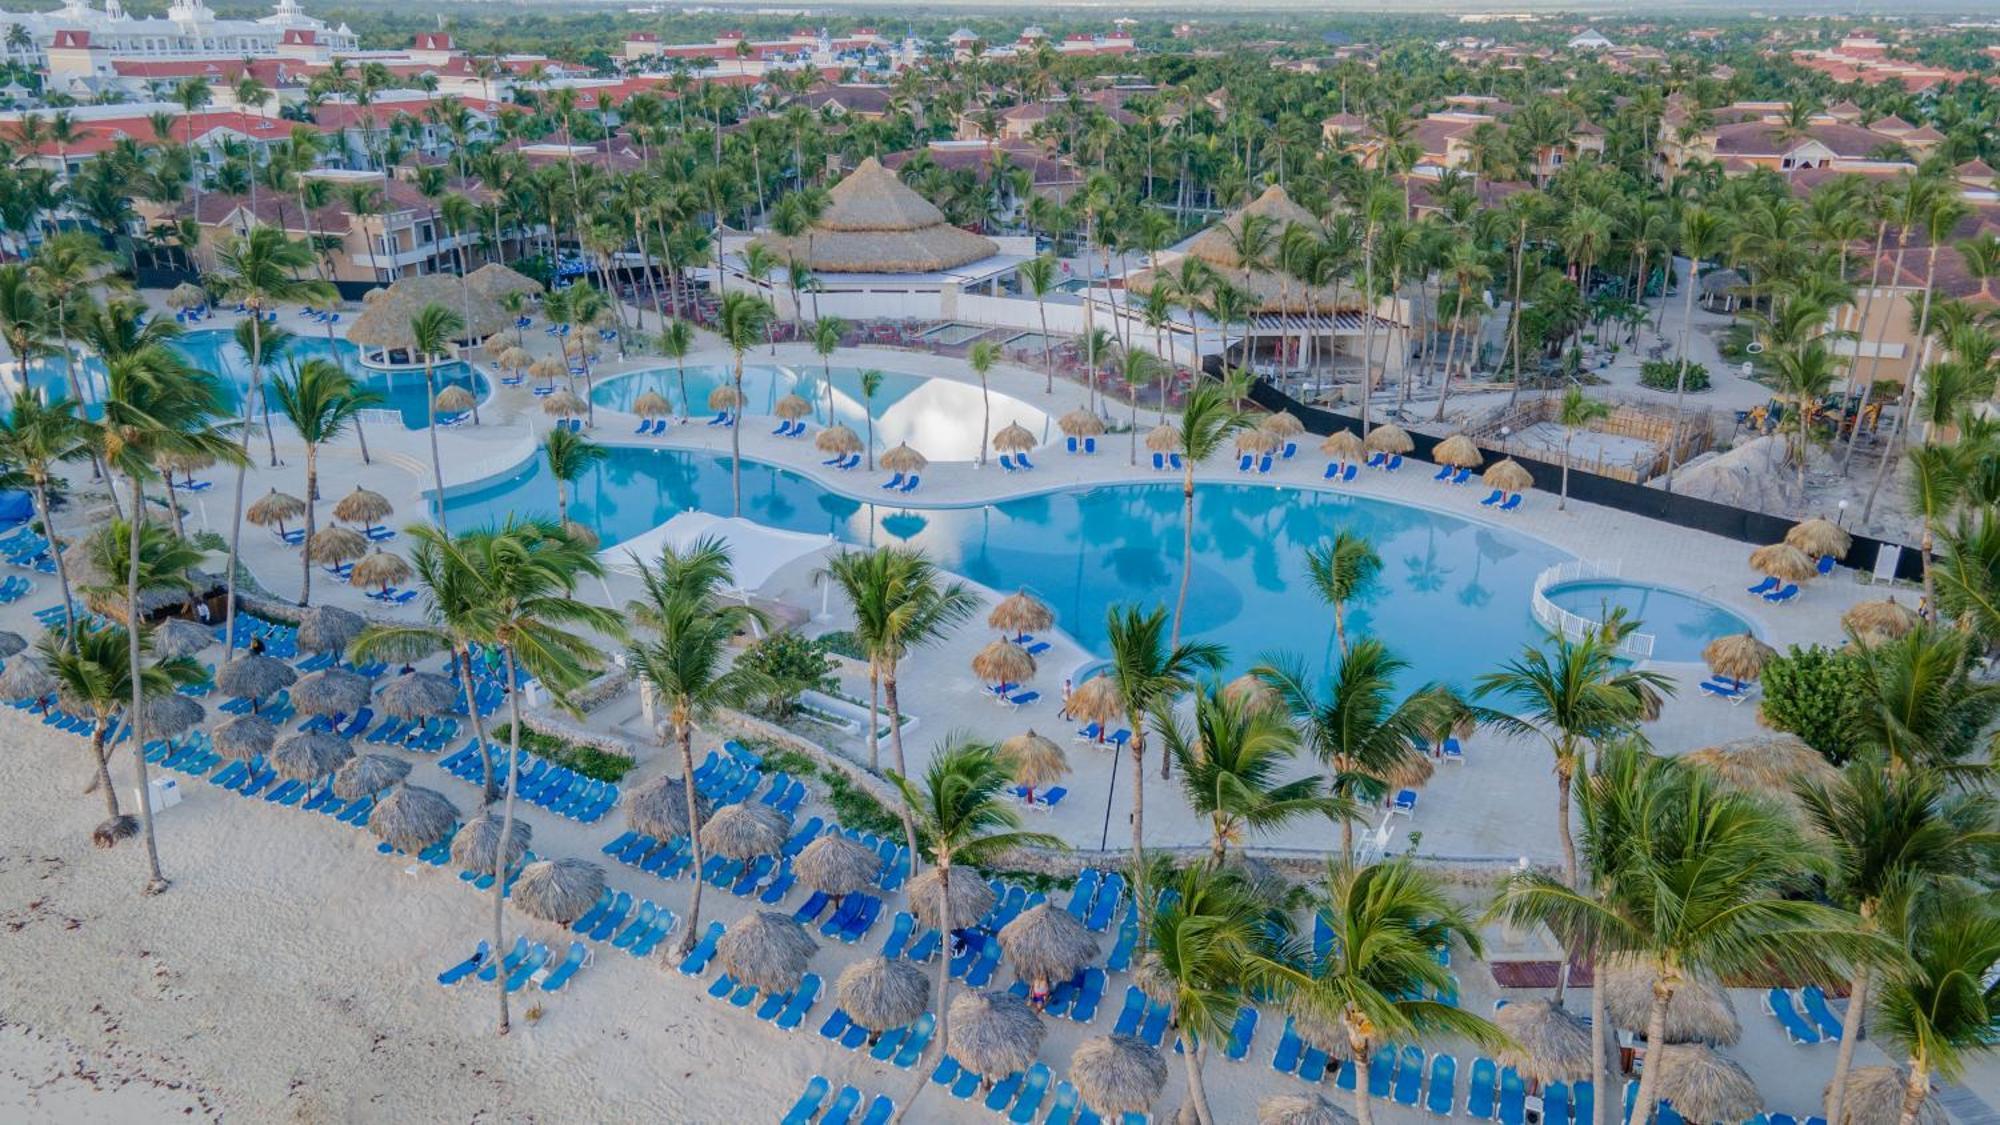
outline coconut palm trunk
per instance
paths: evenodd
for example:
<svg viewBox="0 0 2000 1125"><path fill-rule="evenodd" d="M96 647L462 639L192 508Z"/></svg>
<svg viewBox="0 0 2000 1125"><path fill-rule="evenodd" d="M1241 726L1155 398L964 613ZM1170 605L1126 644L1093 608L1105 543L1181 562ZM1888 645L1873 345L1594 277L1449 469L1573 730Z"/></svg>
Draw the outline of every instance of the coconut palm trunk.
<svg viewBox="0 0 2000 1125"><path fill-rule="evenodd" d="M1189 1104L1192 1108L1200 1125L1214 1125L1214 1116L1209 1104L1202 1068L1207 1054L1206 1041L1197 1041L1183 1052L1189 1093Z"/></svg>
<svg viewBox="0 0 2000 1125"><path fill-rule="evenodd" d="M64 614L65 634L69 644L74 648L77 621L70 580L64 554L60 548L52 519L46 472L36 472L33 477L32 488L38 515L46 536L51 542L50 554L56 569Z"/></svg>
<svg viewBox="0 0 2000 1125"><path fill-rule="evenodd" d="M1192 531L1195 501L1194 462L1191 457L1184 459L1182 493L1183 505L1182 568L1170 633L1169 649L1178 644L1192 574Z"/></svg>
<svg viewBox="0 0 2000 1125"><path fill-rule="evenodd" d="M688 833L693 887L689 907L689 915L679 947L679 952L684 955L696 943L699 926L704 879L700 876L705 862L700 841L696 790L693 776L695 769L692 751L692 716L683 700L676 703L673 715L676 740L681 758L683 793L688 812Z"/></svg>
<svg viewBox="0 0 2000 1125"><path fill-rule="evenodd" d="M237 634L236 595L240 560L250 433L253 428L252 396L246 392L243 405L244 410L239 437L239 457L235 472L231 530L225 576L225 662L233 657ZM261 318L252 317L252 353L250 359L250 374L253 387L261 382L262 339Z"/></svg>
<svg viewBox="0 0 2000 1125"><path fill-rule="evenodd" d="M881 687L881 679L877 662L871 659L869 663L869 684L870 688L868 742L870 772L880 773L879 758L879 718Z"/></svg>
<svg viewBox="0 0 2000 1125"><path fill-rule="evenodd" d="M882 679L883 696L888 713L891 747L897 773L905 778L910 776L906 762L903 740L897 675L899 662L893 659L887 663ZM912 856L920 855L914 822L906 809L900 814L906 837L906 844Z"/></svg>
<svg viewBox="0 0 2000 1125"><path fill-rule="evenodd" d="M313 563L311 556L311 547L316 528L316 519L318 472L317 461L318 443L306 443L306 488L304 525L305 535L301 550L302 582L299 606L310 606Z"/></svg>
<svg viewBox="0 0 2000 1125"><path fill-rule="evenodd" d="M1349 1065L1365 1071L1370 1056L1371 1044L1368 1037L1356 1030L1354 1021L1360 1013L1352 1013L1347 1017L1349 1045L1352 1056ZM1364 1075L1356 1078L1354 1096L1355 1116L1360 1125L1372 1125L1372 1099L1369 1079Z"/></svg>
<svg viewBox="0 0 2000 1125"><path fill-rule="evenodd" d="M1595 986L1595 980L1591 991L1591 1019L1592 1089L1610 1089L1606 1051L1605 1032L1610 1026L1604 988ZM1611 1099L1607 1098L1593 1104L1593 1121L1588 1125L1612 1125ZM1600 972L1601 950L1593 949L1593 974ZM1566 978L1566 971L1558 974L1559 986Z"/></svg>
<svg viewBox="0 0 2000 1125"><path fill-rule="evenodd" d="M436 502L435 518L440 530L448 534L444 488L442 481L441 458L439 450L436 400L438 392L434 366L434 356L426 351L424 364L426 395L427 431L432 463ZM503 1034L505 1020L503 1000Z"/></svg>
<svg viewBox="0 0 2000 1125"><path fill-rule="evenodd" d="M1661 976L1653 984L1653 997L1647 1021L1647 1043L1654 1045L1665 1045L1665 1022L1667 1012L1675 991L1670 971L1663 964ZM1643 1125L1652 1120L1658 1098L1657 1087L1659 1070L1658 1066L1649 1066L1642 1071L1632 1116L1633 1125Z"/></svg>
<svg viewBox="0 0 2000 1125"><path fill-rule="evenodd" d="M474 729L476 743L479 747L482 765L482 807L489 806L498 795L492 753L487 741L484 717L476 704L474 667L469 646L455 645L452 651L453 660L460 672L467 711Z"/></svg>
<svg viewBox="0 0 2000 1125"><path fill-rule="evenodd" d="M493 899L493 950L504 951L504 909L511 873L505 869L506 856L513 829L517 786L515 780L523 720L515 654L511 645L503 645L502 650L508 677L510 713L509 750L505 772L507 782L502 807L501 829L496 848ZM510 1031L507 974L496 974L499 1019L498 1034L505 1037Z"/></svg>
<svg viewBox="0 0 2000 1125"><path fill-rule="evenodd" d="M1855 1052L1855 1045L1862 1032L1871 984L1871 971L1862 968L1851 980L1847 1008L1843 1015L1841 1037L1832 1078L1827 1091L1826 1112L1830 1114L1844 1114L1847 1086ZM1828 1121L1844 1120L1837 1116L1829 1116Z"/></svg>
<svg viewBox="0 0 2000 1125"><path fill-rule="evenodd" d="M97 789L104 794L107 824L118 821L122 815L109 768L109 748L106 744L110 723L108 717L99 715L93 727L92 734L92 748L96 770L94 781L84 789L85 794Z"/></svg>
<svg viewBox="0 0 2000 1125"><path fill-rule="evenodd" d="M129 552L127 562L127 626L129 671L132 687L132 698L128 722L130 726L140 823L148 867L148 879L143 889L146 895L163 893L170 885L161 870L152 813L149 771L144 746L143 678L141 659L141 623L139 610L140 551L144 521L142 479L135 473L128 477L133 512L129 522Z"/></svg>
<svg viewBox="0 0 2000 1125"><path fill-rule="evenodd" d="M1699 259L1691 256L1687 289L1684 295L1684 315L1677 350L1677 369L1675 407L1676 439L1683 412L1687 370L1687 349L1691 327L1695 293L1700 274ZM1671 494L1674 476L1679 461L1680 443L1676 440L1670 442L1668 470L1663 489ZM1567 458L1565 458L1565 473L1567 470Z"/></svg>

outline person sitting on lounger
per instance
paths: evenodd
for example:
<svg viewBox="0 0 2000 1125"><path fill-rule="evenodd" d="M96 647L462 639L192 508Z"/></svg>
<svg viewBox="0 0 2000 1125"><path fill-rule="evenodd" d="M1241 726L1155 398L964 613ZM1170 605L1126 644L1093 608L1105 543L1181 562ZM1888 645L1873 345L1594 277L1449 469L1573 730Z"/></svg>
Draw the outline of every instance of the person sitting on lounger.
<svg viewBox="0 0 2000 1125"><path fill-rule="evenodd" d="M1038 1013L1042 1012L1046 1007L1051 997L1052 990L1046 978L1038 975L1034 979L1031 984L1028 1000L1029 1005Z"/></svg>

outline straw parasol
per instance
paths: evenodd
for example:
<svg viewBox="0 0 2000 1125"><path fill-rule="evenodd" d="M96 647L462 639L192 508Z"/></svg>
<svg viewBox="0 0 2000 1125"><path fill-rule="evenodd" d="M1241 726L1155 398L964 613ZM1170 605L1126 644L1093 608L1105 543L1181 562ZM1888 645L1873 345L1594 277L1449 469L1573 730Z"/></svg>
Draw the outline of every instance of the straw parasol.
<svg viewBox="0 0 2000 1125"><path fill-rule="evenodd" d="M812 413L813 405L795 392L788 393L777 400L772 411L777 417L789 421L806 417Z"/></svg>
<svg viewBox="0 0 2000 1125"><path fill-rule="evenodd" d="M367 623L360 615L337 607L321 606L309 610L302 615L297 638L299 648L311 652L341 652L366 629Z"/></svg>
<svg viewBox="0 0 2000 1125"><path fill-rule="evenodd" d="M495 360L498 365L507 369L517 371L530 365L533 361L532 354L519 345L511 345L501 351Z"/></svg>
<svg viewBox="0 0 2000 1125"><path fill-rule="evenodd" d="M1026 452L1034 449L1039 443L1034 434L1018 423L1010 423L992 437L993 448L1000 452Z"/></svg>
<svg viewBox="0 0 2000 1125"><path fill-rule="evenodd" d="M1887 599L1857 603L1843 614L1841 620L1845 627L1857 633L1871 633L1893 638L1904 636L1918 625L1919 619L1911 609L1898 602L1892 596Z"/></svg>
<svg viewBox="0 0 2000 1125"><path fill-rule="evenodd" d="M1776 655L1775 650L1749 633L1722 636L1709 643L1702 652L1702 658L1716 674L1740 681L1756 679L1764 665Z"/></svg>
<svg viewBox="0 0 2000 1125"><path fill-rule="evenodd" d="M733 386L725 384L713 388L707 397L707 404L710 409L720 411L735 410L740 408L743 402L743 395Z"/></svg>
<svg viewBox="0 0 2000 1125"><path fill-rule="evenodd" d="M215 463L214 457L204 452L183 450L170 450L159 453L154 460L155 464L168 479L170 484L173 473L179 473L189 477L195 472L211 468Z"/></svg>
<svg viewBox="0 0 2000 1125"><path fill-rule="evenodd" d="M340 766L333 779L334 795L342 800L353 801L371 795L405 780L411 769L410 763L402 759L382 754L365 754L351 758Z"/></svg>
<svg viewBox="0 0 2000 1125"><path fill-rule="evenodd" d="M412 572L408 563L399 556L382 550L378 548L356 562L350 576L350 584L358 586L379 585L385 588L409 578Z"/></svg>
<svg viewBox="0 0 2000 1125"><path fill-rule="evenodd" d="M300 712L311 715L352 715L368 702L371 682L354 672L340 667L328 667L301 677L291 689L291 701Z"/></svg>
<svg viewBox="0 0 2000 1125"><path fill-rule="evenodd" d="M1082 967L1096 958L1101 950L1098 938L1067 910L1052 903L1045 902L1022 913L1000 930L997 936L1003 951L1018 978L1031 981L1069 980Z"/></svg>
<svg viewBox="0 0 2000 1125"><path fill-rule="evenodd" d="M539 860L525 866L510 892L513 902L523 913L540 920L566 926L578 919L595 905L603 894L607 882L602 867L587 860L567 857L553 860Z"/></svg>
<svg viewBox="0 0 2000 1125"><path fill-rule="evenodd" d="M1036 670L1036 661L1023 647L1010 640L1001 639L992 641L975 654L971 662L972 671L984 682L994 684L1019 684L1033 676Z"/></svg>
<svg viewBox="0 0 2000 1125"><path fill-rule="evenodd" d="M1286 409L1262 418L1257 428L1276 435L1281 439L1294 437L1304 432L1304 425L1297 417Z"/></svg>
<svg viewBox="0 0 2000 1125"><path fill-rule="evenodd" d="M182 283L172 288L165 296L164 303L170 308L177 310L184 310L202 307L208 303L208 294L199 286L192 283Z"/></svg>
<svg viewBox="0 0 2000 1125"><path fill-rule="evenodd" d="M1794 736L1788 734L1747 738L1701 749L1685 755L1681 760L1688 765L1705 769L1719 781L1733 788L1791 800L1795 782L1803 780L1826 784L1838 777L1838 770L1822 755Z"/></svg>
<svg viewBox="0 0 2000 1125"><path fill-rule="evenodd" d="M795 261L818 273L920 274L951 270L998 254L995 242L949 223L942 212L871 156L826 193L827 204L808 230L792 236L762 235L749 244L769 250L778 262Z"/></svg>
<svg viewBox="0 0 2000 1125"><path fill-rule="evenodd" d="M875 850L838 832L830 832L813 840L792 860L792 869L797 882L812 891L841 896L859 891L875 884L881 875L882 858Z"/></svg>
<svg viewBox="0 0 2000 1125"><path fill-rule="evenodd" d="M565 520L561 526L564 533L586 549L596 550L600 542L598 535L594 530L587 526L574 520Z"/></svg>
<svg viewBox="0 0 2000 1125"><path fill-rule="evenodd" d="M422 852L446 837L457 822L459 813L450 800L436 791L406 784L397 787L373 807L366 821L371 834L400 851L411 854Z"/></svg>
<svg viewBox="0 0 2000 1125"><path fill-rule="evenodd" d="M1240 705L1251 711L1278 711L1283 705L1279 692L1270 684L1257 676L1246 673L1237 677L1224 686L1222 695L1226 701Z"/></svg>
<svg viewBox="0 0 2000 1125"><path fill-rule="evenodd" d="M1414 442L1410 435L1401 428L1393 424L1386 423L1374 428L1364 440L1364 448L1372 452L1376 451L1397 454L1407 453L1414 449Z"/></svg>
<svg viewBox="0 0 2000 1125"><path fill-rule="evenodd" d="M409 672L398 676L376 690L374 706L385 715L405 719L413 719L450 713L461 703L461 693L444 677L433 673Z"/></svg>
<svg viewBox="0 0 2000 1125"><path fill-rule="evenodd" d="M940 919L939 875L937 867L930 867L909 881L906 892L911 908L922 926L944 930L962 929L976 924L991 910L996 897L992 888L971 869L958 869L950 883L950 910L948 919Z"/></svg>
<svg viewBox="0 0 2000 1125"><path fill-rule="evenodd" d="M492 335L513 324L512 317L500 306L496 298L473 290L461 291L456 278L443 274L412 274L395 281L377 296L372 292L347 332L349 339L365 348L402 349L413 351L417 344L411 322L427 307L434 304L450 309L464 320L464 328L454 336L462 340L478 340Z"/></svg>
<svg viewBox="0 0 2000 1125"><path fill-rule="evenodd" d="M1073 718L1085 723L1110 724L1124 717L1124 702L1112 677L1098 674L1072 690L1067 710Z"/></svg>
<svg viewBox="0 0 2000 1125"><path fill-rule="evenodd" d="M666 416L673 411L668 399L657 391L648 390L637 396L632 405L632 412L640 417L647 418Z"/></svg>
<svg viewBox="0 0 2000 1125"><path fill-rule="evenodd" d="M1804 581L1816 575L1816 568L1811 558L1797 548L1783 543L1762 546L1752 552L1749 558L1750 566L1761 573L1790 582Z"/></svg>
<svg viewBox="0 0 2000 1125"><path fill-rule="evenodd" d="M1365 450L1360 438L1350 430L1338 429L1329 434L1320 445L1321 452L1338 460L1349 461L1359 459Z"/></svg>
<svg viewBox="0 0 2000 1125"><path fill-rule="evenodd" d="M1058 421L1058 428L1068 437L1100 436L1106 432L1105 422L1093 412L1083 408L1079 408L1062 415Z"/></svg>
<svg viewBox="0 0 2000 1125"><path fill-rule="evenodd" d="M764 992L778 994L789 992L798 986L808 963L819 946L805 931L801 923L791 914L772 911L760 911L728 928L717 943L715 950L723 971L738 983L750 985Z"/></svg>
<svg viewBox="0 0 2000 1125"><path fill-rule="evenodd" d="M1279 436L1271 431L1259 429L1244 429L1237 432L1235 438L1235 446L1238 453L1266 454L1275 451L1281 443Z"/></svg>
<svg viewBox="0 0 2000 1125"><path fill-rule="evenodd" d="M1517 493L1526 491L1533 486L1532 475L1519 462L1509 458L1489 467L1482 475L1482 481L1490 487L1507 492Z"/></svg>
<svg viewBox="0 0 2000 1125"><path fill-rule="evenodd" d="M1881 1065L1854 1068L1848 1075L1842 1110L1842 1120L1831 1125L1874 1125L1899 1120L1908 1087L1908 1073L1900 1067ZM1925 1098L1918 1109L1917 1125L1946 1125L1948 1117L1932 1091ZM1832 1088L1830 1082L1823 1094L1822 1102L1827 1101Z"/></svg>
<svg viewBox="0 0 2000 1125"><path fill-rule="evenodd" d="M1258 1103L1257 1125L1355 1125L1355 1119L1346 1111L1332 1104L1316 1093L1269 1095Z"/></svg>
<svg viewBox="0 0 2000 1125"><path fill-rule="evenodd" d="M348 740L328 730L313 730L293 734L278 742L270 755L270 764L279 776L290 780L313 781L333 772L354 755Z"/></svg>
<svg viewBox="0 0 2000 1125"><path fill-rule="evenodd" d="M1682 978L1677 984L1666 1013L1665 1038L1668 1043L1700 1041L1726 1045L1734 1044L1742 1032L1732 1002L1722 987L1710 978ZM1645 1033L1654 997L1654 987L1658 974L1654 963L1637 955L1607 954L1596 968L1596 979L1604 989L1608 1016L1616 1026L1640 1034Z"/></svg>
<svg viewBox="0 0 2000 1125"><path fill-rule="evenodd" d="M383 286L367 290L362 297L363 306L371 305L387 296L387 290Z"/></svg>
<svg viewBox="0 0 2000 1125"><path fill-rule="evenodd" d="M1054 623L1053 611L1046 604L1023 589L997 603L988 618L988 626L1010 635L1038 632L1050 628Z"/></svg>
<svg viewBox="0 0 2000 1125"><path fill-rule="evenodd" d="M1066 776L1070 771L1065 752L1054 742L1031 729L1000 742L998 749L999 760L1015 782L1032 790L1042 788Z"/></svg>
<svg viewBox="0 0 2000 1125"><path fill-rule="evenodd" d="M1787 531L1783 542L1813 556L1831 556L1837 559L1844 558L1851 546L1851 536L1836 524L1821 517L1815 517L1797 524Z"/></svg>
<svg viewBox="0 0 2000 1125"><path fill-rule="evenodd" d="M496 860L500 857L499 843L503 824L501 815L488 811L476 815L455 834L451 847L451 860L461 868L482 875L498 875ZM516 817L509 828L504 866L512 871L529 849L533 834L532 826Z"/></svg>
<svg viewBox="0 0 2000 1125"><path fill-rule="evenodd" d="M1455 433L1440 442L1435 448L1431 458L1434 463L1459 468L1476 468L1484 461L1484 455L1473 441L1464 433Z"/></svg>
<svg viewBox="0 0 2000 1125"><path fill-rule="evenodd" d="M157 656L169 659L192 655L217 642L213 629L181 618L170 618L153 627L150 633L153 653ZM13 652L0 651L0 657L13 656Z"/></svg>
<svg viewBox="0 0 2000 1125"><path fill-rule="evenodd" d="M368 550L367 541L360 533L345 527L334 526L317 530L308 543L306 550L308 561L323 565L334 565L364 556Z"/></svg>
<svg viewBox="0 0 2000 1125"><path fill-rule="evenodd" d="M278 491L273 487L266 496L255 501L245 510L244 517L248 522L260 527L277 526L282 530L284 522L302 517L306 509L305 503L298 498Z"/></svg>
<svg viewBox="0 0 2000 1125"><path fill-rule="evenodd" d="M785 844L790 826L782 814L760 802L751 801L727 805L715 811L700 828L700 844L705 851L732 860L746 860L779 852Z"/></svg>
<svg viewBox="0 0 2000 1125"><path fill-rule="evenodd" d="M625 801L627 826L636 832L662 840L686 834L689 822L684 778L663 775L629 792ZM703 822L709 817L710 806L706 797L696 793L696 824Z"/></svg>
<svg viewBox="0 0 2000 1125"><path fill-rule="evenodd" d="M918 451L905 442L883 454L879 461L881 467L894 473L919 473L928 465L927 459Z"/></svg>
<svg viewBox="0 0 2000 1125"><path fill-rule="evenodd" d="M553 417L565 417L578 416L587 412L587 406L579 396L566 388L557 391L543 399L543 410L546 415Z"/></svg>
<svg viewBox="0 0 2000 1125"><path fill-rule="evenodd" d="M535 294L543 291L542 283L495 261L473 271L465 277L465 286L474 294L497 302L508 294L516 292Z"/></svg>
<svg viewBox="0 0 2000 1125"><path fill-rule="evenodd" d="M0 697L15 700L43 697L58 689L59 683L38 660L25 659L11 660L0 674Z"/></svg>
<svg viewBox="0 0 2000 1125"><path fill-rule="evenodd" d="M289 664L259 653L244 652L224 664L217 675L216 687L225 694L254 699L261 699L297 682L298 674Z"/></svg>
<svg viewBox="0 0 2000 1125"><path fill-rule="evenodd" d="M1069 1073L1085 1104L1100 1115L1113 1116L1129 1113L1145 1114L1166 1084L1168 1069L1158 1050L1143 1040L1129 1035L1094 1036L1080 1044L1072 1056Z"/></svg>
<svg viewBox="0 0 2000 1125"><path fill-rule="evenodd" d="M1739 1064L1702 1044L1669 1044L1648 1050L1647 1066L1657 1068L1655 1093L1660 1099L1671 1102L1676 1112L1689 1123L1741 1122L1762 1112L1764 1103L1755 1082Z"/></svg>
<svg viewBox="0 0 2000 1125"><path fill-rule="evenodd" d="M235 761L251 761L269 754L274 747L277 735L277 726L261 715L247 713L233 717L219 725L212 733L212 744L216 753L225 759Z"/></svg>
<svg viewBox="0 0 2000 1125"><path fill-rule="evenodd" d="M178 693L169 693L146 697L142 704L143 727L148 735L171 739L198 725L206 716L205 708L194 699Z"/></svg>
<svg viewBox="0 0 2000 1125"><path fill-rule="evenodd" d="M1592 1070L1592 1038L1589 1029L1574 1016L1547 1000L1513 1000L1493 1014L1494 1023L1511 1038L1515 1046L1503 1051L1497 1060L1502 1067L1512 1067L1525 1078L1537 1082L1574 1081L1590 1078Z"/></svg>
<svg viewBox="0 0 2000 1125"><path fill-rule="evenodd" d="M839 1005L852 1021L873 1030L901 1027L913 1022L923 1014L929 1003L930 983L924 972L909 961L876 956L849 965L837 979L835 989Z"/></svg>
<svg viewBox="0 0 2000 1125"><path fill-rule="evenodd" d="M1172 423L1162 423L1149 431L1144 440L1144 444L1149 451L1164 454L1178 451L1181 447L1182 437L1179 427Z"/></svg>
<svg viewBox="0 0 2000 1125"><path fill-rule="evenodd" d="M949 1011L950 1030L948 1048L963 1068L990 1080L1027 1069L1036 1059L1046 1028L1036 1013L1019 997L999 991L967 992L953 999Z"/></svg>
<svg viewBox="0 0 2000 1125"><path fill-rule="evenodd" d="M539 380L550 382L567 374L567 368L561 359L553 356L546 356L535 361L528 366L527 372L530 376Z"/></svg>
<svg viewBox="0 0 2000 1125"><path fill-rule="evenodd" d="M477 400L471 392L462 386L450 385L439 392L434 401L435 410L441 414L453 414L471 411L476 405Z"/></svg>
<svg viewBox="0 0 2000 1125"><path fill-rule="evenodd" d="M862 442L852 429L844 425L836 424L821 430L815 437L814 443L817 450L835 456L845 456L862 451Z"/></svg>

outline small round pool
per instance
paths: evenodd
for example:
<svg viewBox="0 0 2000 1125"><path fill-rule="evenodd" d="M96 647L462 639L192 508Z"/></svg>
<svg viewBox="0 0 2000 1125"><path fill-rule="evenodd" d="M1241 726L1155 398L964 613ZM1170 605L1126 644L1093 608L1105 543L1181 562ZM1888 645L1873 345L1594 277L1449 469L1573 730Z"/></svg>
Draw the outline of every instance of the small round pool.
<svg viewBox="0 0 2000 1125"><path fill-rule="evenodd" d="M1557 607L1586 618L1602 620L1610 610L1623 609L1629 618L1638 621L1637 631L1656 637L1652 659L1677 662L1698 662L1703 647L1719 636L1755 631L1745 618L1707 599L1688 593L1646 584L1612 579L1587 579L1554 584L1542 592Z"/></svg>

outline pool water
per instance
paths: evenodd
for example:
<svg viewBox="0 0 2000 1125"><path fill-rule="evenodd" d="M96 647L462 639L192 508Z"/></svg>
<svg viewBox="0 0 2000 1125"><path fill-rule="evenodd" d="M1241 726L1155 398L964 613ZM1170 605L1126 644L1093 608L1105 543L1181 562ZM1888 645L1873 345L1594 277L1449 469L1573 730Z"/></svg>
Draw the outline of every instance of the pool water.
<svg viewBox="0 0 2000 1125"><path fill-rule="evenodd" d="M1698 662L1702 649L1716 637L1755 631L1745 618L1715 603L1689 593L1638 583L1605 579L1587 579L1550 586L1543 593L1557 607L1594 620L1602 620L1610 609L1622 609L1642 623L1638 631L1655 636L1653 659L1680 662Z"/></svg>
<svg viewBox="0 0 2000 1125"><path fill-rule="evenodd" d="M1197 484L1194 571L1183 635L1226 645L1231 676L1269 654L1294 653L1316 671L1325 671L1335 651L1331 612L1315 595L1305 575L1304 550L1345 528L1372 538L1385 563L1379 579L1348 611L1349 632L1378 635L1411 664L1404 687L1435 679L1463 687L1540 635L1528 609L1534 576L1565 556L1538 540L1447 515L1353 495L1236 484ZM944 567L1000 592L1029 589L1054 607L1059 625L1089 651L1104 657L1106 610L1117 604L1172 605L1181 573L1182 505L1178 483L1106 486L1057 492L975 507L911 510L842 497L793 472L746 460L743 466L744 516L776 528L824 534L861 546L905 541L926 550ZM731 511L729 458L702 452L612 447L611 456L574 487L570 510L609 546L628 540L690 508L727 515ZM555 486L539 459L518 474L453 493L447 501L455 529L555 508ZM1035 683L1045 693L1059 685L1051 669Z"/></svg>
<svg viewBox="0 0 2000 1125"><path fill-rule="evenodd" d="M862 393L861 368L833 367L831 416L867 441L869 412L874 414L873 433L878 452L906 441L932 461L970 461L979 455L982 400L978 385L904 372L884 371L882 382L872 399ZM743 383L746 414L769 416L779 398L794 391L813 404L813 422L827 425L828 403L826 372L820 367L745 364ZM616 375L596 385L590 395L599 408L629 411L639 396L649 390L662 394L679 410L683 401L680 370L669 367ZM1045 443L1052 438L1054 420L1043 410L1004 393L992 390L989 436L1017 422ZM705 417L713 414L706 407L710 391L731 383L732 371L721 365L691 365L685 368L687 414Z"/></svg>
<svg viewBox="0 0 2000 1125"><path fill-rule="evenodd" d="M359 349L344 338L298 334L275 363L267 361L265 372L267 380L272 374L289 372L293 365L314 358L334 358L367 389L385 397L380 407L399 411L407 428L422 429L427 425L429 399L422 370L392 373L363 368L358 359ZM251 382L249 355L235 343L232 330L202 330L187 333L170 344L193 365L217 375L223 387L225 410L240 411L241 397ZM440 389L449 384L464 387L483 400L489 388L485 378L465 364L454 363L439 366L434 374ZM68 383L60 357L30 365L29 384L50 394L67 393ZM77 375L87 401L98 401L104 392L102 363L93 357L77 362Z"/></svg>

